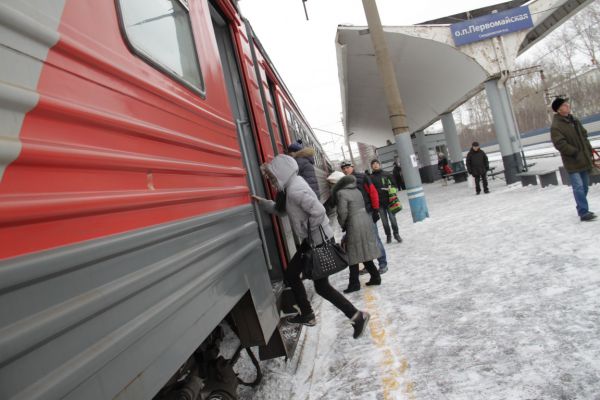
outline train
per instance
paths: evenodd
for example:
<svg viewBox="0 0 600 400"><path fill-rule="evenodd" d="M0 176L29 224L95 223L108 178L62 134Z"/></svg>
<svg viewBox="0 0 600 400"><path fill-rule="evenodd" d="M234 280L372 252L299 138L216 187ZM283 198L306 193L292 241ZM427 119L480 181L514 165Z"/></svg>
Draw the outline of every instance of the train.
<svg viewBox="0 0 600 400"><path fill-rule="evenodd" d="M282 315L293 310L293 297L283 283L282 272L297 247L288 220L263 213L251 201L250 194L273 198L275 194L260 174L259 166L286 151L286 146L298 139L315 148L315 160L324 202L329 193L325 178L333 168L309 124L235 0L10 0L0 3L0 287L0 400L64 399L236 399L237 383L233 366L244 348L257 366L259 358L291 357L300 328L287 325ZM239 346L229 359L219 351L227 329L234 333Z"/></svg>

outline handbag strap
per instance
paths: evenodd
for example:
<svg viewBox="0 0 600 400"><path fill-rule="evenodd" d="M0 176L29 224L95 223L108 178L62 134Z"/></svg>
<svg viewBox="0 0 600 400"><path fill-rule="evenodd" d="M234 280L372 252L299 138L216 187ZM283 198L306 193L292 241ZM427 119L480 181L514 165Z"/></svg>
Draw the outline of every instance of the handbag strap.
<svg viewBox="0 0 600 400"><path fill-rule="evenodd" d="M307 221L307 240L310 247L313 248L315 247L311 238L310 219L310 217ZM326 243L328 239L329 240L325 234L324 230L322 226L323 225L319 225L319 229L322 239L323 243Z"/></svg>

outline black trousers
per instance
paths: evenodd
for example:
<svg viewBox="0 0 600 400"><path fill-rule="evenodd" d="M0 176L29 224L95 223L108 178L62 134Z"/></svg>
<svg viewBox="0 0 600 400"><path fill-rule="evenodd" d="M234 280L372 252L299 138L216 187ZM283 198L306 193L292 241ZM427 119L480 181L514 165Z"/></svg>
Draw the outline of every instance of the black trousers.
<svg viewBox="0 0 600 400"><path fill-rule="evenodd" d="M297 303L303 315L313 312L312 306L308 300L305 288L299 274L303 273L302 251L298 251L290 261L284 273L284 276L294 295ZM330 284L327 277L313 281L316 293L331 303L349 318L353 317L357 311L356 307L339 292L334 288Z"/></svg>
<svg viewBox="0 0 600 400"><path fill-rule="evenodd" d="M486 193L488 190L488 184L486 172L482 174L478 174L474 175L476 189L476 193L480 193L481 192L480 181L484 182L483 183L483 188Z"/></svg>

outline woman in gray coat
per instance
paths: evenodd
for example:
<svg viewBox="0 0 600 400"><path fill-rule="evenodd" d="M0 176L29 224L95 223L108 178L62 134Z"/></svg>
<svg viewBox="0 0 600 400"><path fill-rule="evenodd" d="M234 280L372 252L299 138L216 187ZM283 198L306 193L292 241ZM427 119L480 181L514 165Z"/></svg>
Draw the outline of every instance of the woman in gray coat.
<svg viewBox="0 0 600 400"><path fill-rule="evenodd" d="M293 292L301 313L288 321L313 326L317 323L300 276L304 268L303 255L309 248L307 239L309 235L314 245L323 243L320 226L329 240L334 240L325 209L305 180L298 175L298 165L292 157L285 155L277 155L271 163L263 164L261 171L268 180L285 199L277 204L273 201L256 196L251 197L258 202L260 207L271 213L287 214L290 220L293 232L302 242L299 250L292 258L284 272L285 279ZM367 312L359 310L339 292L329 284L328 277L314 280L315 291L344 313L350 320L354 329L353 337L358 338L362 333L369 320L370 316Z"/></svg>
<svg viewBox="0 0 600 400"><path fill-rule="evenodd" d="M348 288L343 293L348 293L360 290L359 271L358 264L362 262L371 277L367 285L381 285L381 276L373 261L381 255L372 229L372 216L367 213L362 195L356 185L356 178L352 175L347 175L340 179L333 188L332 197L337 207L338 221L346 233L344 241L350 266L350 276Z"/></svg>

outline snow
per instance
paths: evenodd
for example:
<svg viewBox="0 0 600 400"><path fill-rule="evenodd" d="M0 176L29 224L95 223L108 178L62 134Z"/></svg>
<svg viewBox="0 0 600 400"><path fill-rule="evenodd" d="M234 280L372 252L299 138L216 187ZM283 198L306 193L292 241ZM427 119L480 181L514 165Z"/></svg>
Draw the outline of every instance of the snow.
<svg viewBox="0 0 600 400"><path fill-rule="evenodd" d="M368 333L356 341L352 337L352 328L342 313L315 294L312 301L317 315L318 325L303 330L296 352L290 360L277 359L261 362L264 378L258 388L240 388L241 399L487 399L600 399L600 220L586 223L578 220L571 190L569 186L523 187L519 183L507 186L502 179L489 180L492 193L477 196L467 183L450 183L444 187L439 182L423 185L431 218L413 224L405 192L401 192L404 208L397 216L403 243L386 245L389 267L380 287L363 286L369 275L361 276L363 289L347 296L357 307L372 313ZM588 196L591 209L600 211L600 185L593 185ZM348 284L345 271L331 277L332 284L342 291ZM537 166L560 166L560 157L534 160ZM307 288L312 292L312 283L305 281ZM245 369L243 359L237 368Z"/></svg>

